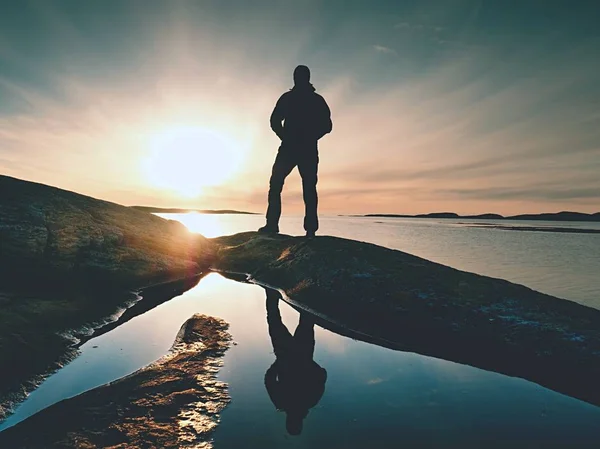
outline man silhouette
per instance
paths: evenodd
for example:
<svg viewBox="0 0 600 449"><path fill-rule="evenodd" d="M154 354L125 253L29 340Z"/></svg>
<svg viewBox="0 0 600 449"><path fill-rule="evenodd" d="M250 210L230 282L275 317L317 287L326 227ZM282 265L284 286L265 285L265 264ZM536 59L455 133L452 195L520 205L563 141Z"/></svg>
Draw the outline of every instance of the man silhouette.
<svg viewBox="0 0 600 449"><path fill-rule="evenodd" d="M319 401L324 393L327 374L326 370L319 366L313 359L315 341L314 334L314 322L309 314L300 311L299 323L293 336L282 322L278 305L280 297L279 292L267 288L267 320L276 360L267 371L265 375L265 386L270 397L277 410L286 411L286 428L289 434L296 435L301 433L304 419L307 415L310 408L314 407Z"/></svg>
<svg viewBox="0 0 600 449"><path fill-rule="evenodd" d="M302 180L305 207L304 227L307 237L313 237L318 228L317 205L318 201L316 188L318 164L319 160L317 141L332 130L332 124L330 110L324 98L316 92L310 81L310 69L300 64L294 71L294 87L279 98L270 118L271 128L282 141L273 166L269 184L268 205L266 216L266 225L258 230L264 233L278 233L281 210L281 193L286 178L297 165Z"/></svg>

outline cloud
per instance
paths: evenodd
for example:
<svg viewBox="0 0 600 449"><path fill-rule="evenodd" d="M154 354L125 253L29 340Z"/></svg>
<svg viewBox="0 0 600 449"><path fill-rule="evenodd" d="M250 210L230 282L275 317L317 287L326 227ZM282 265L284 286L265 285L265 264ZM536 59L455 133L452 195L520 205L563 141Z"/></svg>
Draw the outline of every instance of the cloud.
<svg viewBox="0 0 600 449"><path fill-rule="evenodd" d="M407 29L411 28L411 25L407 22L400 22L394 26L394 28L399 29Z"/></svg>
<svg viewBox="0 0 600 449"><path fill-rule="evenodd" d="M397 52L394 50L388 47L380 45L374 45L373 48L376 52L384 54L397 55Z"/></svg>
<svg viewBox="0 0 600 449"><path fill-rule="evenodd" d="M385 379L379 378L378 377L376 378L369 379L366 381L367 385L374 385L382 383L387 381Z"/></svg>
<svg viewBox="0 0 600 449"><path fill-rule="evenodd" d="M396 24L395 23L394 28L398 30L415 31L413 30L431 32L436 33L440 33L448 28L437 24L414 23L404 22L400 22Z"/></svg>

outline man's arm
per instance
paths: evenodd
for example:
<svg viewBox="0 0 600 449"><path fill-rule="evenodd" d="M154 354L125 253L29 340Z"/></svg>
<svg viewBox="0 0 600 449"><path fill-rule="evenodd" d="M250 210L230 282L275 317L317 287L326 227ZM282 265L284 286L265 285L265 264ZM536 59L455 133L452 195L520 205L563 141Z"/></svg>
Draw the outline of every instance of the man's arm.
<svg viewBox="0 0 600 449"><path fill-rule="evenodd" d="M328 105L323 97L319 96L320 100L318 115L318 119L319 127L317 135L317 140L321 138L332 131L332 126L331 113L330 109Z"/></svg>
<svg viewBox="0 0 600 449"><path fill-rule="evenodd" d="M269 396L272 402L277 410L282 410L284 405L281 399L281 391L279 383L277 379L278 370L275 362L267 371L265 375L264 382Z"/></svg>
<svg viewBox="0 0 600 449"><path fill-rule="evenodd" d="M278 100L270 118L270 122L271 128L280 139L283 140L284 133L284 129L282 123L285 118L284 107L284 96L282 95L279 100Z"/></svg>

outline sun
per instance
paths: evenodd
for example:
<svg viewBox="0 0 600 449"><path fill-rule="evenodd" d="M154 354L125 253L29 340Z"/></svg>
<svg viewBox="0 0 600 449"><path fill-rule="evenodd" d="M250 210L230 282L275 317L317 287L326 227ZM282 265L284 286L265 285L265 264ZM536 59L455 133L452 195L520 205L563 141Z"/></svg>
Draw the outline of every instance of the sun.
<svg viewBox="0 0 600 449"><path fill-rule="evenodd" d="M149 182L155 187L174 191L182 196L190 198L199 196L206 187L220 185L232 177L239 168L242 162L243 154L242 148L232 139L226 135L210 129L193 126L176 125L168 127L150 136L149 143L149 154L144 163L144 170Z"/></svg>

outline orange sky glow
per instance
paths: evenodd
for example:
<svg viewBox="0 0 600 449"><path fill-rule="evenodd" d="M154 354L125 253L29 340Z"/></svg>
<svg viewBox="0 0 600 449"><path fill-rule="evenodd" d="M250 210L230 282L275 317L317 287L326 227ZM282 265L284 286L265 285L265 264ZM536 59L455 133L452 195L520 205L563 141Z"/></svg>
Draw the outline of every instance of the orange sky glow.
<svg viewBox="0 0 600 449"><path fill-rule="evenodd" d="M138 26L144 35L135 64L121 61L112 69L97 72L89 68L110 63L116 56L86 46L86 32L58 8L39 14L61 55L86 55L67 64L46 65L5 40L0 47L0 62L41 74L39 85L0 72L0 94L6 101L0 115L0 173L52 185L127 205L264 211L270 171L279 142L269 127L269 116L278 96L292 86L292 69L301 62L311 66L314 85L331 106L334 128L320 143L319 192L321 213L422 213L451 210L462 214L493 212L505 214L567 210L600 211L600 140L598 111L581 96L571 102L564 98L576 85L587 85L597 63L585 57L592 44L582 43L577 50L558 54L556 64L533 70L528 62L538 43L530 42L501 62L491 46L441 42L438 60L416 75L400 64L411 64L405 33L440 33L410 14L389 22L388 39L369 32L353 52L335 53L357 27L341 26L316 50L307 52L320 25L287 26L280 11L271 16L233 17L228 24L189 20L189 11L175 9L158 25L149 18ZM303 211L300 180L296 171L288 178L283 196L285 214ZM492 77L498 69L506 72L502 85ZM554 99L554 109L546 109L544 101ZM514 75L527 68L528 76Z"/></svg>

